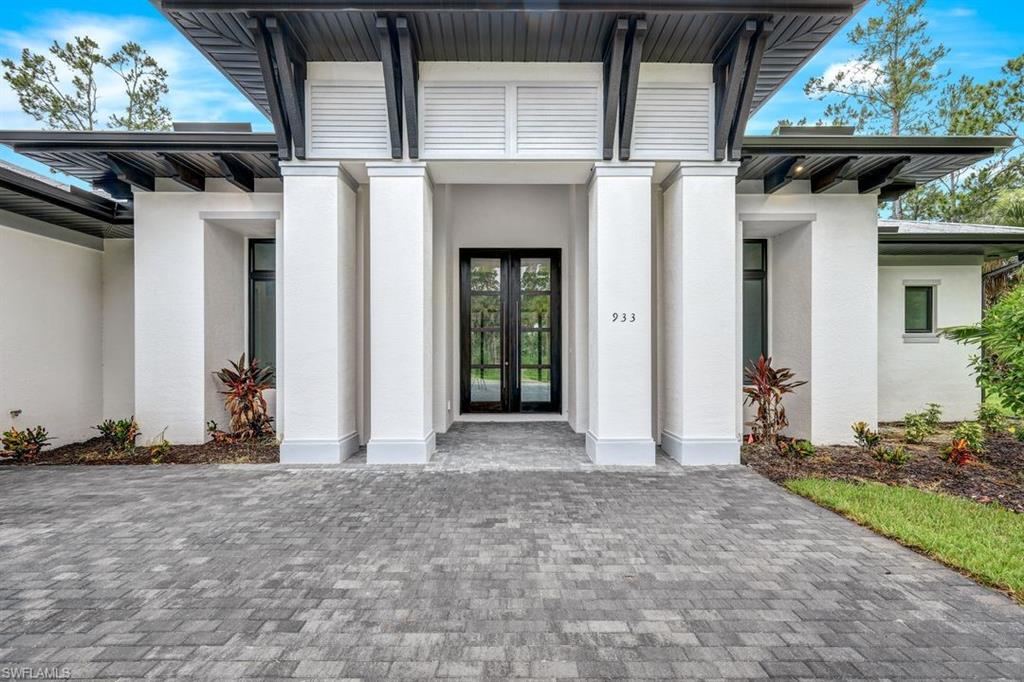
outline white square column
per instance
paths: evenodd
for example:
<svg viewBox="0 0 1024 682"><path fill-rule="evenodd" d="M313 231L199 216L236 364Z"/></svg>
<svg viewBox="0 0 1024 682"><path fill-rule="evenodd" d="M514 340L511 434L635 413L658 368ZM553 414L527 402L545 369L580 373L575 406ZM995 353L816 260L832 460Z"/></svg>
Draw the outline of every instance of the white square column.
<svg viewBox="0 0 1024 682"><path fill-rule="evenodd" d="M366 164L370 182L369 270L370 304L370 435L367 447L367 463L426 463L436 447L433 425L432 281L433 207L432 188L425 162L382 162Z"/></svg>
<svg viewBox="0 0 1024 682"><path fill-rule="evenodd" d="M337 162L296 162L280 164L284 184L283 205L283 267L278 280L283 295L281 353L283 367L279 367L279 408L284 428L280 459L284 463L339 463L358 449L356 378L357 363L356 194L358 185Z"/></svg>
<svg viewBox="0 0 1024 682"><path fill-rule="evenodd" d="M652 435L652 228L651 214L653 163L600 163L595 166L589 189L589 303L588 307L589 427L586 436L587 454L595 463L605 465L655 465L655 445Z"/></svg>
<svg viewBox="0 0 1024 682"><path fill-rule="evenodd" d="M681 164L663 183L664 194L663 295L665 414L661 448L682 464L739 464L742 382L740 362L741 345L740 288L742 241L737 217L735 181L738 163L688 162Z"/></svg>

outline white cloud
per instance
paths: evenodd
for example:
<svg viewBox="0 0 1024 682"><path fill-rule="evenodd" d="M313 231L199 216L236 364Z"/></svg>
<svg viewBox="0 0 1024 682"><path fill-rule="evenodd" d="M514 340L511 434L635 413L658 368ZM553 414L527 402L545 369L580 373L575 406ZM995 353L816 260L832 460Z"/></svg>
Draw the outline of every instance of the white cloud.
<svg viewBox="0 0 1024 682"><path fill-rule="evenodd" d="M833 63L824 71L823 78L826 83L832 82L842 76L845 83L873 83L879 81L883 76L880 65L876 63L867 62L856 60L851 60L843 63Z"/></svg>
<svg viewBox="0 0 1024 682"><path fill-rule="evenodd" d="M139 42L168 72L169 93L163 100L171 111L173 120L204 121L246 120L261 128L266 127L265 120L235 87L229 82L193 47L166 22L139 16L120 16L58 11L38 15L34 24L21 32L0 31L0 54L14 58L26 47L35 52L46 52L53 41L67 42L75 36L90 36L99 44L102 52L109 54L129 40ZM127 100L121 82L114 74L105 71L96 78L99 103L98 118L103 124L111 113L122 110ZM0 82L0 128L36 128L42 125L22 112L15 94L5 82ZM69 78L65 69L57 73L64 81Z"/></svg>

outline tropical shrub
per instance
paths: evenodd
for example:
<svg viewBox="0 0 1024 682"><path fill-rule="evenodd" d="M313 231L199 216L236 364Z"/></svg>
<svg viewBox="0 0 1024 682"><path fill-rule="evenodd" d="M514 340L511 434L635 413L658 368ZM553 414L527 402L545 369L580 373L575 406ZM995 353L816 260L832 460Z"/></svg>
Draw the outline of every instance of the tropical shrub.
<svg viewBox="0 0 1024 682"><path fill-rule="evenodd" d="M943 457L945 461L959 468L970 462L974 458L971 450L966 440L954 438L950 445L943 450Z"/></svg>
<svg viewBox="0 0 1024 682"><path fill-rule="evenodd" d="M933 429L928 425L926 417L924 413L907 413L904 417L904 422L905 438L908 443L919 444L923 442L927 437L933 433Z"/></svg>
<svg viewBox="0 0 1024 682"><path fill-rule="evenodd" d="M272 421L267 412L268 408L263 392L272 387L273 369L260 367L258 359L247 360L243 353L238 362L230 362L230 366L214 373L217 379L223 384L224 388L220 393L225 396L224 403L230 416L230 437L236 440L246 440L267 438L273 435Z"/></svg>
<svg viewBox="0 0 1024 682"><path fill-rule="evenodd" d="M93 428L99 431L101 435L106 441L111 452L126 452L134 450L135 443L139 433L139 428L134 416L127 419L112 420L108 419Z"/></svg>
<svg viewBox="0 0 1024 682"><path fill-rule="evenodd" d="M860 421L853 424L851 427L853 431L855 441L861 448L870 450L878 446L881 441L880 435L875 431L870 428L866 422Z"/></svg>
<svg viewBox="0 0 1024 682"><path fill-rule="evenodd" d="M923 412L927 425L931 428L933 432L937 431L942 414L942 405L935 403L927 403L926 408Z"/></svg>
<svg viewBox="0 0 1024 682"><path fill-rule="evenodd" d="M985 435L982 426L977 422L964 421L959 423L954 430L952 436L952 441L964 441L973 456L980 456L984 450L985 440Z"/></svg>
<svg viewBox="0 0 1024 682"><path fill-rule="evenodd" d="M792 457L800 459L806 459L814 456L815 452L815 447L809 440L794 439L780 439L780 453L784 456Z"/></svg>
<svg viewBox="0 0 1024 682"><path fill-rule="evenodd" d="M48 443L52 440L44 427L38 425L34 428L29 427L21 431L12 426L8 431L3 432L0 442L4 453L7 453L17 461L34 459Z"/></svg>
<svg viewBox="0 0 1024 682"><path fill-rule="evenodd" d="M1008 426L1006 417L1001 410L994 406L983 402L980 404L976 414L976 420L987 432L1001 432L1006 431Z"/></svg>
<svg viewBox="0 0 1024 682"><path fill-rule="evenodd" d="M978 385L986 391L999 394L1004 405L1013 415L1024 415L1024 343L1020 343L1024 335L1024 284L1020 284L988 309L979 324L943 329L943 335L959 343L980 346L981 352L971 358L970 363Z"/></svg>
<svg viewBox="0 0 1024 682"><path fill-rule="evenodd" d="M152 464L158 464L162 462L162 458L170 452L171 448L171 443L165 438L166 426L146 447L151 457Z"/></svg>
<svg viewBox="0 0 1024 682"><path fill-rule="evenodd" d="M895 466L902 466L911 460L911 456L903 445L898 445L891 447L883 445L879 445L872 450L872 457L879 462Z"/></svg>
<svg viewBox="0 0 1024 682"><path fill-rule="evenodd" d="M756 363L752 361L745 372L751 384L744 387L745 399L746 404L757 407L752 427L752 435L757 442L765 443L778 447L779 435L789 424L782 401L785 395L793 392L797 388L806 384L806 381L794 379L794 374L789 368L773 368L771 358L765 358L762 354Z"/></svg>

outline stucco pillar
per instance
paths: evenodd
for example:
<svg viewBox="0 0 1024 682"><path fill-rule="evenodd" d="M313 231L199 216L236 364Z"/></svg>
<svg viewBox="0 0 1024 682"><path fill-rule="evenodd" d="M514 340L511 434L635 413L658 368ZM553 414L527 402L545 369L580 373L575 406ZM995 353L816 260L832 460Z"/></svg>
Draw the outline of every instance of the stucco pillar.
<svg viewBox="0 0 1024 682"><path fill-rule="evenodd" d="M284 430L281 449L282 463L340 462L358 449L356 398L357 299L356 294L356 184L337 162L295 162L281 164L284 187L283 202L283 270L278 279L283 293L281 367L279 371L280 394Z"/></svg>
<svg viewBox="0 0 1024 682"><path fill-rule="evenodd" d="M662 437L662 448L681 464L738 464L741 393L739 291L741 237L737 218L735 182L738 163L693 162L681 164L664 182L663 314L664 348L665 416Z"/></svg>
<svg viewBox="0 0 1024 682"><path fill-rule="evenodd" d="M420 463L428 461L435 447L432 404L433 395L432 258L433 224L432 188L426 164L417 162L383 162L366 164L370 182L369 270L370 288L370 437L366 447L368 463Z"/></svg>
<svg viewBox="0 0 1024 682"><path fill-rule="evenodd" d="M652 293L651 208L653 163L600 163L595 166L589 189L588 345L589 383L589 426L586 436L586 451L594 463L612 465L654 465L655 445L652 435Z"/></svg>

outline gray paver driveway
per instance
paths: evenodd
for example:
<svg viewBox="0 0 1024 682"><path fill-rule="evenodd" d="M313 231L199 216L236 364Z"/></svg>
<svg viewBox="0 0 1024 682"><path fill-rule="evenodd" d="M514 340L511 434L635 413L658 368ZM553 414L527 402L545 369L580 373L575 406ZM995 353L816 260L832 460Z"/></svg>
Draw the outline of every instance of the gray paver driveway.
<svg viewBox="0 0 1024 682"><path fill-rule="evenodd" d="M1024 611L1000 595L795 497L744 468L685 470L664 465L648 472L380 470L364 466L347 468L219 467L6 468L0 478L0 668L64 666L75 676L329 677L526 676L541 678L603 677L1020 678L1024 669Z"/></svg>

